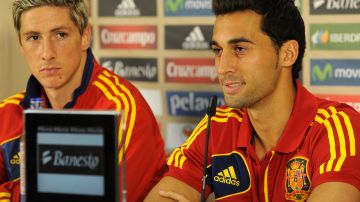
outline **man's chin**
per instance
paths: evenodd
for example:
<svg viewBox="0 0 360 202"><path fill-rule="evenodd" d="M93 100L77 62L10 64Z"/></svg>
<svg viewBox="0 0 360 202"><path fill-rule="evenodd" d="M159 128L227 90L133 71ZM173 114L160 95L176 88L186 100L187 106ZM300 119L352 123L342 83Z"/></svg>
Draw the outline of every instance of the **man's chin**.
<svg viewBox="0 0 360 202"><path fill-rule="evenodd" d="M52 82L46 81L48 82L40 82L44 89L57 89L61 87L61 84L58 82Z"/></svg>

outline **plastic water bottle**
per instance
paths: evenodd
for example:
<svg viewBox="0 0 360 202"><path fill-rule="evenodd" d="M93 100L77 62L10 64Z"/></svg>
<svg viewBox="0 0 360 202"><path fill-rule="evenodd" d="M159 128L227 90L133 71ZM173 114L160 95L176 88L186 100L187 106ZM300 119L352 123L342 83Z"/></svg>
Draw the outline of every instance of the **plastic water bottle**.
<svg viewBox="0 0 360 202"><path fill-rule="evenodd" d="M42 109L43 107L43 99L39 97L35 98L31 98L30 101L30 109Z"/></svg>

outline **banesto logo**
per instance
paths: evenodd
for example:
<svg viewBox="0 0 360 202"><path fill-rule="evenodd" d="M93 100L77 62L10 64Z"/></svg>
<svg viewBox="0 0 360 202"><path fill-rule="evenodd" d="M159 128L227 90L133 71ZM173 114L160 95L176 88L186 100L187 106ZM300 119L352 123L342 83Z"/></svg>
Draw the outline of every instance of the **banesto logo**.
<svg viewBox="0 0 360 202"><path fill-rule="evenodd" d="M50 150L46 150L42 152L42 165L50 165L56 167L68 167L83 168L87 168L91 170L95 170L99 168L98 167L100 163L100 157L98 156L93 155L91 152L86 155L66 155L60 150L55 150L51 152Z"/></svg>
<svg viewBox="0 0 360 202"><path fill-rule="evenodd" d="M322 68L318 65L314 65L314 66L312 70L312 80L315 81L324 81L328 78L333 78L333 72L332 65L328 63Z"/></svg>
<svg viewBox="0 0 360 202"><path fill-rule="evenodd" d="M316 10L317 9L326 3L326 0L313 0L313 6Z"/></svg>
<svg viewBox="0 0 360 202"><path fill-rule="evenodd" d="M315 10L320 8L323 7L327 10L356 10L360 9L360 0L313 0L312 3L312 5Z"/></svg>
<svg viewBox="0 0 360 202"><path fill-rule="evenodd" d="M118 75L122 77L130 80L141 81L157 81L158 73L157 63L156 59L151 58L147 59L143 58L129 59L124 59L117 58L113 59L104 59L106 60L101 59L101 65L110 70L115 72Z"/></svg>

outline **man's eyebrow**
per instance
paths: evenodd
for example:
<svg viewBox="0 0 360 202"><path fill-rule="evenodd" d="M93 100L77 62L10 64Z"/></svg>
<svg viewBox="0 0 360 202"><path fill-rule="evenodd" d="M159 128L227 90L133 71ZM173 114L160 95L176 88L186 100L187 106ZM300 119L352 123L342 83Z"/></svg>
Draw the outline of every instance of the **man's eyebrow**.
<svg viewBox="0 0 360 202"><path fill-rule="evenodd" d="M218 43L216 41L212 40L210 43L210 46L218 46Z"/></svg>
<svg viewBox="0 0 360 202"><path fill-rule="evenodd" d="M229 40L228 43L229 44L231 45L243 42L254 44L255 44L254 42L246 38L242 37L241 38L237 38ZM218 46L218 43L214 40L213 39L210 43L210 46Z"/></svg>
<svg viewBox="0 0 360 202"><path fill-rule="evenodd" d="M55 32L61 30L69 30L69 28L65 26L61 26L59 27L58 27L51 29L51 32Z"/></svg>
<svg viewBox="0 0 360 202"><path fill-rule="evenodd" d="M55 28L54 28L49 31L54 32L56 32L60 30L69 30L69 28L65 26L60 26ZM24 36L33 35L38 35L41 33L37 31L29 31L25 33L23 33Z"/></svg>
<svg viewBox="0 0 360 202"><path fill-rule="evenodd" d="M24 36L35 35L39 35L39 32L34 31L30 31L22 34Z"/></svg>
<svg viewBox="0 0 360 202"><path fill-rule="evenodd" d="M254 42L246 38L242 37L241 38L237 38L229 40L228 43L229 44L235 44L243 42L254 44L256 44Z"/></svg>

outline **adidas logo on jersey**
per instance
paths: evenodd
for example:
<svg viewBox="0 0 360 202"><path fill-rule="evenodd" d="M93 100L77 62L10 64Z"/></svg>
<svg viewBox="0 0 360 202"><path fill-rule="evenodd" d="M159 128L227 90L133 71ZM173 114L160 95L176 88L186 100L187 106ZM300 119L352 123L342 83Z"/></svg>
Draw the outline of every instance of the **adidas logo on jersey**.
<svg viewBox="0 0 360 202"><path fill-rule="evenodd" d="M233 166L230 166L226 169L225 169L217 174L218 175L214 176L214 181L218 182L235 186L240 186L240 182L241 181L237 180L237 175L236 177L235 171Z"/></svg>
<svg viewBox="0 0 360 202"><path fill-rule="evenodd" d="M209 47L209 43L205 41L205 38L199 26L196 26L189 34L185 39L185 40L182 45L183 49L208 49Z"/></svg>
<svg viewBox="0 0 360 202"><path fill-rule="evenodd" d="M117 7L117 8L114 13L115 16L139 16L140 14L140 10L138 9L137 8L134 2L134 0L122 0L122 1Z"/></svg>
<svg viewBox="0 0 360 202"><path fill-rule="evenodd" d="M15 165L20 165L21 160L20 159L20 152L19 152L14 155L13 156L11 160L10 159L10 164Z"/></svg>

